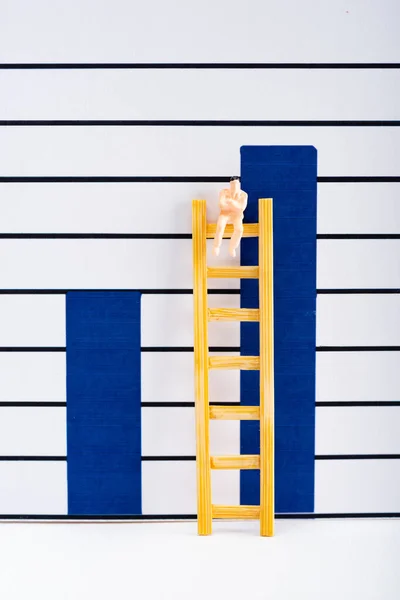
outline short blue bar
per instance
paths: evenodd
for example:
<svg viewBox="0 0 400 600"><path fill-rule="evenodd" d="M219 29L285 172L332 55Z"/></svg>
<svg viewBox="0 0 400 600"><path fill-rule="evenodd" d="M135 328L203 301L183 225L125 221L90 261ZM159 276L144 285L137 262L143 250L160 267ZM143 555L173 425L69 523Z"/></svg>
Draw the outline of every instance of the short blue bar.
<svg viewBox="0 0 400 600"><path fill-rule="evenodd" d="M141 515L141 393L140 370L141 347L140 334L140 293L136 292L76 292L66 293L67 422L68 515Z"/></svg>

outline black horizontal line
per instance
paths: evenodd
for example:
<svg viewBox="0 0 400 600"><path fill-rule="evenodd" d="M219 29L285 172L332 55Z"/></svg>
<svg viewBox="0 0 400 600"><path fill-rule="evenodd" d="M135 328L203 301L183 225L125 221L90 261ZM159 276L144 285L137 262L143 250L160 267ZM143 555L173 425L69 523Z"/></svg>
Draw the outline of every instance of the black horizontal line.
<svg viewBox="0 0 400 600"><path fill-rule="evenodd" d="M393 407L400 406L400 401L334 401L330 402L322 401L316 401L315 406L318 407L385 407ZM174 402L176 401L154 401L152 402L142 402L141 406L145 408L166 408L173 407L178 408L189 407L193 408L195 405L194 401ZM242 406L239 402L216 401L214 402L209 402L209 406Z"/></svg>
<svg viewBox="0 0 400 600"><path fill-rule="evenodd" d="M153 402L141 402L141 407L144 408L168 408L177 407L179 408L194 407L194 402L171 402L173 401L167 402L163 402L155 401Z"/></svg>
<svg viewBox="0 0 400 600"><path fill-rule="evenodd" d="M0 346L0 352L66 352L66 347L64 346L57 347L43 346ZM146 346L141 348L141 352L159 352L163 353L174 352L193 352L195 348L187 346ZM240 352L240 347L220 346L209 346L209 352Z"/></svg>
<svg viewBox="0 0 400 600"><path fill-rule="evenodd" d="M77 514L79 515L39 514L0 514L0 520L26 520L49 521L73 521L77 520L82 521L130 521L175 520L196 520L197 515L193 514L177 514L175 515L163 514L131 515L85 515Z"/></svg>
<svg viewBox="0 0 400 600"><path fill-rule="evenodd" d="M317 401L314 406L319 407L396 407L400 406L400 401L334 401L330 402L322 401ZM0 401L0 407L14 407L18 408L35 407L67 407L67 402L49 401ZM196 403L188 401L177 402L173 401L155 401L151 402L141 402L141 408L167 408L171 407L182 408L194 408ZM218 401L213 402L209 402L209 406L241 406L239 402Z"/></svg>
<svg viewBox="0 0 400 600"><path fill-rule="evenodd" d="M193 295L193 289L122 289L116 289L112 288L108 289L98 289L92 288L94 289L0 289L0 295L64 295L70 292L139 292L146 295ZM240 288L235 289L212 289L208 290L208 294L213 295L227 294L228 295L235 295L240 294Z"/></svg>
<svg viewBox="0 0 400 600"><path fill-rule="evenodd" d="M116 69L147 70L151 69L168 70L174 69L185 70L208 69L214 70L231 69L245 70L248 69L254 70L305 69L312 69L316 70L323 69L345 70L350 69L400 69L400 63L374 62L376 63L335 63L331 62L323 63L314 63L304 62L300 63L284 62L263 63L255 62L225 63L227 62L199 63L100 63L0 63L0 70L53 70L62 69L77 70L86 69L90 70L99 69L105 69L109 70Z"/></svg>
<svg viewBox="0 0 400 600"><path fill-rule="evenodd" d="M226 176L0 176L0 183L225 183L229 181L230 175ZM400 176L317 176L317 183L396 183L400 182Z"/></svg>
<svg viewBox="0 0 400 600"><path fill-rule="evenodd" d="M143 289L139 291L143 294L170 294L193 295L193 289ZM240 288L215 288L211 289L207 289L207 295L218 295L223 294L232 295L236 295L240 294Z"/></svg>
<svg viewBox="0 0 400 600"><path fill-rule="evenodd" d="M384 352L389 351L400 351L400 346L316 346L316 352L359 352L380 351ZM0 352L66 352L66 346L55 347L38 346L0 346ZM193 352L194 348L190 346L146 346L141 348L141 352L156 352L165 353L172 352ZM240 352L240 346L209 346L209 352Z"/></svg>
<svg viewBox="0 0 400 600"><path fill-rule="evenodd" d="M98 120L57 120L0 120L0 126L13 127L28 127L45 126L62 127L66 126L71 127L89 126L104 127L203 127L396 127L400 126L400 121L396 120L243 120L239 119L223 120L171 120L167 119L157 120L138 120L126 119L112 120L108 119Z"/></svg>
<svg viewBox="0 0 400 600"><path fill-rule="evenodd" d="M192 233L52 233L0 233L0 239L97 239L151 239L188 240L192 239ZM354 234L349 233L345 234L317 234L317 240L373 240L396 239L400 239L400 234Z"/></svg>
<svg viewBox="0 0 400 600"><path fill-rule="evenodd" d="M168 456L166 455L162 456L142 456L141 460L144 461L156 462L160 462L181 461L181 462L194 461L196 460L196 456L190 456L178 455L179 456L170 455Z"/></svg>
<svg viewBox="0 0 400 600"><path fill-rule="evenodd" d="M192 239L192 233L0 233L0 239L178 239Z"/></svg>
<svg viewBox="0 0 400 600"><path fill-rule="evenodd" d="M316 455L314 460L389 460L396 459L396 460L400 459L400 454L353 454L349 455Z"/></svg>
<svg viewBox="0 0 400 600"><path fill-rule="evenodd" d="M14 461L37 462L64 462L67 460L67 456L0 456L0 462L9 461L16 462Z"/></svg>
<svg viewBox="0 0 400 600"><path fill-rule="evenodd" d="M33 346L35 347L29 346L0 346L0 352L66 352L66 346L61 347L57 346Z"/></svg>
<svg viewBox="0 0 400 600"><path fill-rule="evenodd" d="M318 295L326 295L330 294L335 295L343 295L366 294L396 294L400 293L400 288L356 288L352 289L348 288L346 289L318 289L317 292Z"/></svg>
<svg viewBox="0 0 400 600"><path fill-rule="evenodd" d="M363 513L287 513L275 514L275 519L321 519L362 518L400 518L400 512L367 512Z"/></svg>
<svg viewBox="0 0 400 600"><path fill-rule="evenodd" d="M194 408L195 404L194 401L176 402L171 401L163 402L156 401L152 402L142 402L140 406L147 408L147 407L156 408L156 407L163 408L176 407L180 408L183 407L187 407ZM222 401L218 402L209 402L209 406L240 406L239 402L233 402Z"/></svg>
<svg viewBox="0 0 400 600"><path fill-rule="evenodd" d="M380 351L384 352L389 351L400 351L400 346L317 346L316 351L319 352L373 352Z"/></svg>
<svg viewBox="0 0 400 600"><path fill-rule="evenodd" d="M0 176L0 183L130 183L219 183L223 183L229 180L230 176L220 177L222 176Z"/></svg>
<svg viewBox="0 0 400 600"><path fill-rule="evenodd" d="M396 239L400 239L400 234L354 234L348 233L346 234L317 234L317 239L322 240L367 240Z"/></svg>
<svg viewBox="0 0 400 600"><path fill-rule="evenodd" d="M77 520L82 521L155 521L168 520L172 521L185 520L195 521L197 518L197 514L156 514L134 515L86 515L28 514L0 514L0 520L26 520L49 521L73 521ZM370 512L368 513L276 513L274 518L278 520L315 519L327 519L382 518L400 518L400 512Z"/></svg>
<svg viewBox="0 0 400 600"><path fill-rule="evenodd" d="M0 295L64 295L70 292L139 292L145 295L192 295L194 290L189 288L183 289L176 289L172 288L166 289L116 289L112 288L106 289L98 289L94 288L90 289L79 288L71 289L43 289L0 289ZM317 295L326 295L330 294L335 295L372 294L396 294L400 293L400 288L340 288L336 289L316 289ZM231 289L210 289L206 292L210 295L240 295L240 288Z"/></svg>
<svg viewBox="0 0 400 600"><path fill-rule="evenodd" d="M146 346L141 348L141 352L160 352L164 353L173 352L193 352L194 348L190 346ZM209 352L240 352L240 346L209 346Z"/></svg>
<svg viewBox="0 0 400 600"><path fill-rule="evenodd" d="M400 460L400 454L343 454L341 455L315 455L315 460L366 460ZM156 455L154 456L142 456L142 461L162 462L179 461L185 462L190 461L195 461L197 456L191 455Z"/></svg>
<svg viewBox="0 0 400 600"><path fill-rule="evenodd" d="M400 182L400 176L333 176L318 176L317 179L318 183L396 183Z"/></svg>
<svg viewBox="0 0 400 600"><path fill-rule="evenodd" d="M0 407L15 407L20 408L25 407L23 408L30 407L65 407L67 406L66 402L41 401L24 401L20 402L12 401L0 401Z"/></svg>
<svg viewBox="0 0 400 600"><path fill-rule="evenodd" d="M400 406L400 401L334 401L332 402L318 401L315 403L316 407L393 407Z"/></svg>

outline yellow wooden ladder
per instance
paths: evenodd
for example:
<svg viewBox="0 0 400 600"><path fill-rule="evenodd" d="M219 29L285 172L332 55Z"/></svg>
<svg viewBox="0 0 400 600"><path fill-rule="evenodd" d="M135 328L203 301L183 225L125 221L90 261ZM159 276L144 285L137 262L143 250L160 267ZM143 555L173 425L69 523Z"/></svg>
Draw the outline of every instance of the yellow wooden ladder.
<svg viewBox="0 0 400 600"><path fill-rule="evenodd" d="M259 237L259 266L217 267L207 267L207 253L206 240L215 236L216 224L206 224L206 200L192 200L193 263L194 281L194 344L197 484L197 515L199 535L211 535L213 518L241 519L259 519L261 536L273 536L274 530L274 394L273 319L273 228L272 199L259 199L259 224L244 224L243 237ZM209 369L243 369L260 371L260 406L209 406ZM260 455L210 456L209 441L209 419L260 420ZM208 321L260 321L260 356L209 356L208 337ZM211 469L260 469L260 506L229 506L213 505L211 498ZM207 278L259 278L259 309L208 308L207 295ZM231 237L232 226L227 226L224 237Z"/></svg>

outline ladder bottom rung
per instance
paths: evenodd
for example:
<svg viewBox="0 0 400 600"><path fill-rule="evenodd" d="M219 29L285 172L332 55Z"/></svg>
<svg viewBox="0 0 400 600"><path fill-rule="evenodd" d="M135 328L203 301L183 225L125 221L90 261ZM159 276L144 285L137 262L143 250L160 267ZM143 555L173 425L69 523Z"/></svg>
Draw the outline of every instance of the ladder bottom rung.
<svg viewBox="0 0 400 600"><path fill-rule="evenodd" d="M259 519L260 515L260 507L251 505L228 506L220 505L212 505L212 518L224 518L228 519L232 518L236 519Z"/></svg>

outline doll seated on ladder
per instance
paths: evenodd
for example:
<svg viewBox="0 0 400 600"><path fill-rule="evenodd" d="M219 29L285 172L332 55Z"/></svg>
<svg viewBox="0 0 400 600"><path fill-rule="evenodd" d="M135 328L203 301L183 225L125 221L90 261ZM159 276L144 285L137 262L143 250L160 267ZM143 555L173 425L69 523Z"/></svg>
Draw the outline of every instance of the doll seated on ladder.
<svg viewBox="0 0 400 600"><path fill-rule="evenodd" d="M219 200L220 214L217 221L215 239L214 237L213 254L217 257L219 254L221 244L226 226L228 223L233 225L233 233L230 241L229 252L232 257L236 256L236 249L238 248L243 232L243 221L244 211L247 205L248 196L247 193L241 190L239 177L231 177L229 187L222 190L219 195Z"/></svg>

